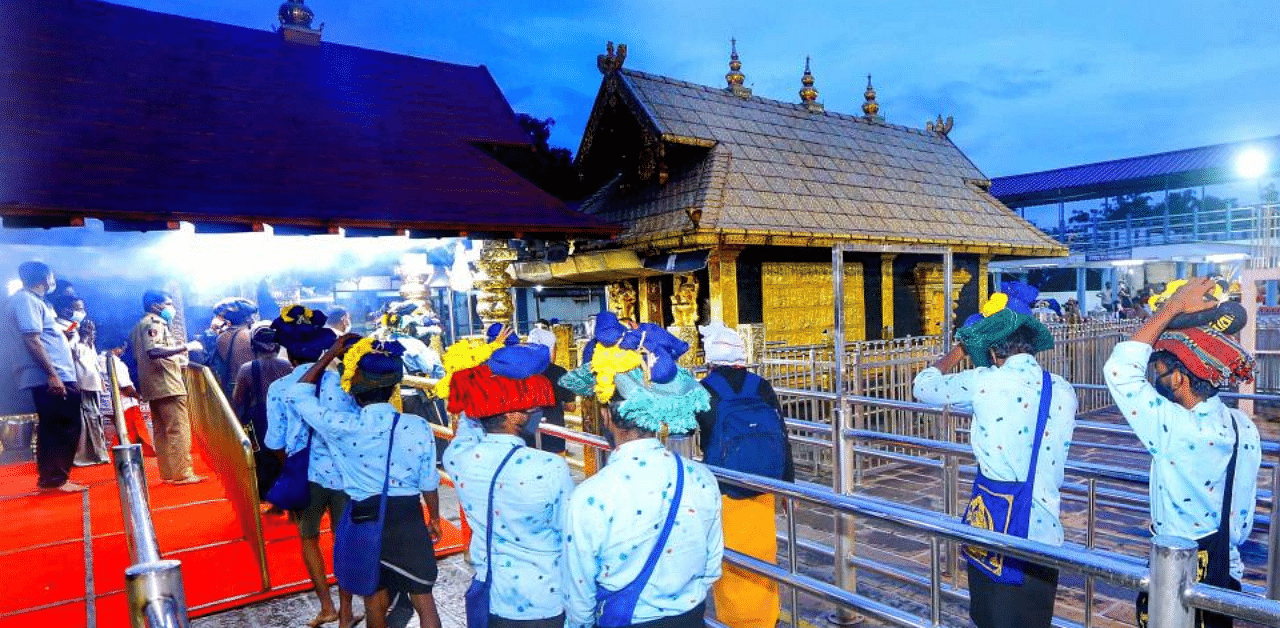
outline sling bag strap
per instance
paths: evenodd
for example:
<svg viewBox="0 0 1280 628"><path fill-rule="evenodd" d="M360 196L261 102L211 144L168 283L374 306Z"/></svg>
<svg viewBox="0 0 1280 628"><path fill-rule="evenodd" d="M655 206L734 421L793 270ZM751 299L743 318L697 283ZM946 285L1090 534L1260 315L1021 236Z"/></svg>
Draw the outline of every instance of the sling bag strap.
<svg viewBox="0 0 1280 628"><path fill-rule="evenodd" d="M1043 375L1039 412L1034 435L1032 453L1028 470L1026 481L1034 485L1035 474L1038 463L1038 458L1040 453L1043 435L1046 430L1052 395L1052 384L1051 373L1046 369L1042 369Z"/></svg>
<svg viewBox="0 0 1280 628"><path fill-rule="evenodd" d="M395 432L401 417L401 413L396 412L391 428L384 473L384 484L380 496L378 520L381 522L385 520L386 505L389 488L391 459L392 455L395 437Z"/></svg>
<svg viewBox="0 0 1280 628"><path fill-rule="evenodd" d="M1231 416L1233 430L1235 437L1235 442L1226 472L1226 477L1220 518L1219 533L1226 535L1226 540L1230 543L1230 516L1232 508L1232 501L1235 472L1240 445L1240 436L1235 417Z"/></svg>
<svg viewBox="0 0 1280 628"><path fill-rule="evenodd" d="M486 519L486 575L485 582L492 588L492 575L493 571L492 554L493 524L493 503L496 485L501 472L520 447L519 445L514 445L506 455L496 470L488 491L488 507Z"/></svg>
<svg viewBox="0 0 1280 628"><path fill-rule="evenodd" d="M634 582L640 583L640 589L644 586L650 578L663 551L671 533L682 497L684 485L684 475L683 462L679 454L672 452L676 462L677 472L676 489L668 515L661 533L642 570Z"/></svg>

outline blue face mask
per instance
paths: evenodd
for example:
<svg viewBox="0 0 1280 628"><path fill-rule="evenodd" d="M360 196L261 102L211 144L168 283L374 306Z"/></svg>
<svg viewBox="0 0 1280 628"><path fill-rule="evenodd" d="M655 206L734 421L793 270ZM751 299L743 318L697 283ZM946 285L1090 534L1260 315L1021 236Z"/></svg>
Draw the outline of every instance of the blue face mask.
<svg viewBox="0 0 1280 628"><path fill-rule="evenodd" d="M169 323L173 321L176 313L176 309L172 306L165 306L158 314L159 316Z"/></svg>
<svg viewBox="0 0 1280 628"><path fill-rule="evenodd" d="M1162 375L1157 375L1154 380L1153 385L1158 394L1173 403L1178 403L1174 392L1165 382L1165 378L1173 372L1171 371Z"/></svg>

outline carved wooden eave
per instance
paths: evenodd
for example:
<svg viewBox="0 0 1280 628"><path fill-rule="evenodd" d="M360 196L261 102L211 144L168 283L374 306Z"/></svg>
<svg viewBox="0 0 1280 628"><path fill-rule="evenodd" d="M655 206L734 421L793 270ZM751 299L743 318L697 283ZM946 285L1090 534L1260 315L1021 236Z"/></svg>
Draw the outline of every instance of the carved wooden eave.
<svg viewBox="0 0 1280 628"><path fill-rule="evenodd" d="M657 118L644 102L637 97L635 87L623 72L615 70L607 73L604 77L593 105L574 163L581 169L586 161L590 158L595 139L608 112L623 107L637 122L641 130L640 149L636 173L623 173L642 181L657 180L659 184L665 184L669 177L666 155L666 144L670 143L707 148L713 147L718 143L714 140L680 135L665 132Z"/></svg>
<svg viewBox="0 0 1280 628"><path fill-rule="evenodd" d="M972 240L961 240L922 238L906 236L890 237L863 236L858 234L821 234L776 230L742 230L725 229L712 231L655 233L634 237L624 237L609 243L609 247L622 247L653 254L722 247L737 247L752 246L775 247L828 248L836 244L847 243L874 245L943 246L952 248L953 253L1021 257L1061 257L1068 254L1067 248L1060 245L1056 247L1002 244Z"/></svg>

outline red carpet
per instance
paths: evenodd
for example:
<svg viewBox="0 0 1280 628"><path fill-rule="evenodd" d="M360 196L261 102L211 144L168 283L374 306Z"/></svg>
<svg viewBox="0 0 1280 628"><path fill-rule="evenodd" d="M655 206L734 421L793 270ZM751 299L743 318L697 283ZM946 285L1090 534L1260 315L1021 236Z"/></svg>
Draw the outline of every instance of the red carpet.
<svg viewBox="0 0 1280 628"><path fill-rule="evenodd" d="M92 545L86 553L85 494L39 494L34 490L36 474L33 462L0 467L0 573L6 574L6 594L0 597L0 628L88 626L88 605L93 604L98 628L129 627L123 574L128 562L119 498L111 464L74 469L73 480L91 486L87 499L88 531ZM266 516L262 521L272 590L263 592L252 543L243 537L221 485L197 454L196 472L209 478L202 484L175 487L161 483L154 458L146 458L153 521L163 557L181 560L189 614L196 617L311 588L300 555L296 526L283 517ZM461 531L445 522L444 537L435 548L440 557L462 551L466 542ZM328 529L322 533L321 547L333 547Z"/></svg>

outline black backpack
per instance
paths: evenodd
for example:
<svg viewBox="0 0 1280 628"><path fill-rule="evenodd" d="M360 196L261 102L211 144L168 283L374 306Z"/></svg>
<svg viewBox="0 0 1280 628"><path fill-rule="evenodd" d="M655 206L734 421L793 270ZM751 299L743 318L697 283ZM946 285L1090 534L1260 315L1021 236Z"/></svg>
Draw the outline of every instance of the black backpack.
<svg viewBox="0 0 1280 628"><path fill-rule="evenodd" d="M710 465L781 480L786 466L786 436L781 418L776 409L768 404L758 392L763 380L755 374L747 373L741 392L735 392L723 376L713 373L702 380L719 398L715 410L716 414L703 460ZM756 496L758 492L722 483L722 493L728 497L741 499Z"/></svg>

